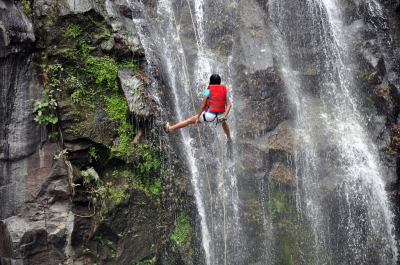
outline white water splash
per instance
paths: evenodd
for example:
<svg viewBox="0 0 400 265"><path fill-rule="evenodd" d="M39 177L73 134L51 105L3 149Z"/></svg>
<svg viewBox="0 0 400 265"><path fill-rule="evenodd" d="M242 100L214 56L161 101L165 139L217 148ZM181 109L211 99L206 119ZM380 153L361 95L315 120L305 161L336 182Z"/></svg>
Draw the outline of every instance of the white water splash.
<svg viewBox="0 0 400 265"><path fill-rule="evenodd" d="M307 5L312 19L312 23L316 28L313 43L318 43L319 47L309 47L316 51L318 48L323 51L324 59L319 70L322 78L319 97L315 97L303 92L300 88L300 82L291 66L284 38L281 33L285 21L271 18L275 25L274 37L277 43L276 47L280 54L279 59L283 80L289 93L289 97L296 107L298 149L296 156L296 175L301 178L301 186L297 185L297 206L300 213L305 215L310 222L314 235L314 247L318 261L324 263L331 259L330 230L338 228L332 228L326 213L326 208L331 206L325 205L324 198L329 190L333 190L337 193L332 195L340 202L344 202L339 207L340 216L330 216L337 219L338 227L347 230L345 241L346 250L354 259L365 260L368 254L365 238L370 237L377 241L380 247L379 260L388 265L397 263L397 248L393 232L394 228L392 222L393 218L382 178L378 152L366 128L353 76L353 70L349 62L350 52L347 42L349 38L341 20L342 16L338 2L333 0L308 0ZM270 2L270 9L272 14L280 12L280 3ZM374 7L374 12L381 12L375 0L368 3ZM369 231L363 231L360 224Z"/></svg>

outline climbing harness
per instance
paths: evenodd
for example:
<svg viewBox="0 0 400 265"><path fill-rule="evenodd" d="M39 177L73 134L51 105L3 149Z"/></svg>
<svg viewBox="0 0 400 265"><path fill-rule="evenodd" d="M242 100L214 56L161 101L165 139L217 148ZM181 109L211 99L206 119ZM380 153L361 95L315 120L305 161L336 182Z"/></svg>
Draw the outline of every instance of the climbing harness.
<svg viewBox="0 0 400 265"><path fill-rule="evenodd" d="M203 158L205 171L207 178L208 188L210 195L211 226L211 240L213 255L212 253L212 258L215 259L214 229L214 221L213 214L214 216L213 203L213 199L211 187L210 182L210 178L208 174L207 164L203 144L201 140L201 136L199 126L197 129L201 150ZM226 238L227 240L226 229L226 216L224 179L224 159L222 151L221 152L222 156L222 174L221 178L222 180L222 198L223 204L224 226L224 261L224 265L226 265L227 249L227 245ZM197 49L199 53L200 63L205 81L206 79L203 63L201 59L202 55L202 49L201 49L197 31L194 22L193 15L189 0L186 1L188 5L194 33L196 39ZM186 63L186 57L184 52L182 52L184 68L185 68L185 76L189 83L189 89L193 107L194 111L196 111L193 98L189 75ZM178 33L179 41L183 51L183 47L175 17L174 9L171 5L173 19ZM216 117L217 123L221 119L221 123L226 122L226 117L224 116L220 118ZM221 142L221 149L224 150L222 140ZM215 265L215 260L211 263Z"/></svg>
<svg viewBox="0 0 400 265"><path fill-rule="evenodd" d="M217 116L222 114L218 113L213 113L204 111L202 114L203 121L206 122L217 122L215 123L216 127L219 123L223 124L222 123L226 122L227 118L224 116ZM210 117L208 117L209 119L207 120L207 115L205 114L210 114L214 115L212 119L210 121Z"/></svg>

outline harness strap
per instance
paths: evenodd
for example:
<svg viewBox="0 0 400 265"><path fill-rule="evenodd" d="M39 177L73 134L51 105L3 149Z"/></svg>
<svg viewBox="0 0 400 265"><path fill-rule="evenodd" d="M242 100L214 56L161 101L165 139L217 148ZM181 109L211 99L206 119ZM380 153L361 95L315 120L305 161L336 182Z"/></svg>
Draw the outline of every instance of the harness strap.
<svg viewBox="0 0 400 265"><path fill-rule="evenodd" d="M220 120L218 117L219 114L223 114L222 113L218 113L208 112L209 114L210 113L214 115L215 115L213 119L209 121L206 120L206 114L207 112L205 110L202 115L203 115L203 118L204 122L211 122L216 121L216 125L217 127L218 123L224 123L226 120L226 116L225 119Z"/></svg>

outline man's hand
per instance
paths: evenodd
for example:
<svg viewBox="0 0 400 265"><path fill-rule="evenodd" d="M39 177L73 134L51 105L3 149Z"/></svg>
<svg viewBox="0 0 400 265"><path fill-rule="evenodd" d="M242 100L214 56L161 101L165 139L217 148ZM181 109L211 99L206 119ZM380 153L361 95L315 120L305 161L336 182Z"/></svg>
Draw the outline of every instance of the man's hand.
<svg viewBox="0 0 400 265"><path fill-rule="evenodd" d="M196 126L198 126L200 122L198 117L197 117L195 122Z"/></svg>
<svg viewBox="0 0 400 265"><path fill-rule="evenodd" d="M219 116L218 121L219 123L223 123L226 122L227 119L225 115L224 115L220 117Z"/></svg>

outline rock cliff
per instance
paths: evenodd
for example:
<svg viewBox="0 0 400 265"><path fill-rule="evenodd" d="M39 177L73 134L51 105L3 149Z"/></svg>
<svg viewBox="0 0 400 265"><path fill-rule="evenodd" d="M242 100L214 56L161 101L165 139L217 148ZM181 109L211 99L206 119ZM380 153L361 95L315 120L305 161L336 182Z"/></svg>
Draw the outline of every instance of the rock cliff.
<svg viewBox="0 0 400 265"><path fill-rule="evenodd" d="M155 88L160 81L156 73L150 76L144 52L132 24L132 12L127 1L5 1L0 1L0 42L1 94L0 201L0 264L139 264L159 262L162 257L171 264L182 262L192 263L201 258L201 250L195 250L196 241L187 235L179 242L171 239L180 223L175 222L177 214L185 215L183 222L194 222L190 229L196 229L194 210L182 164L163 141L156 124L160 106L154 99Z"/></svg>
<svg viewBox="0 0 400 265"><path fill-rule="evenodd" d="M161 45L168 46L167 38L179 39L181 45L169 59L184 55L189 65L186 70L193 80L202 79L194 68L201 54L197 45L201 42L210 62L217 61L230 68L216 68L230 78L234 107L229 121L234 135L235 159L232 168L238 178L236 191L240 199L239 212L242 237L238 240L241 245L240 252L232 240L232 260L249 264L308 264L316 259L311 222L299 210L304 202L296 202L303 180L295 158L303 155L304 148L296 137L296 107L288 89L294 80L285 80L283 53L292 60L291 69L303 85L299 90L314 100L315 108L310 110L317 116L321 95L336 84L323 81L321 70L327 51L321 44L326 40L314 36L313 20L306 20L311 11L302 1L203 1L208 10L204 15L204 25L190 16L192 11L184 0L171 5L179 37L170 32L158 40L153 33L168 25L158 21L165 1L93 0L0 0L0 264L206 264L206 255L201 237L201 222L188 168L187 156L178 134L165 135L159 129L167 118L176 121L171 72L183 73L170 68ZM399 208L400 202L398 180L400 160L399 92L400 86L400 6L398 1L382 1L382 14L372 13L368 5L371 1L350 1L343 1L344 26L352 56L347 65L354 73L354 85L360 89L357 97L368 134L377 147L387 192L393 204L396 233L398 238ZM330 146L328 137L319 132L320 124L315 122L317 141L315 152L319 154L318 187L322 187L324 204L333 205L335 192L340 189L340 168L334 163L340 152ZM364 247L372 249L363 261L373 263L379 262L375 238L363 234ZM200 41L193 30L194 26L207 28ZM332 234L332 241L346 238L345 232L339 230ZM331 206L329 214L338 216L341 207ZM338 248L330 252L335 257L340 256L345 249ZM283 50L279 37L284 36L289 46ZM217 162L210 161L210 171L216 172ZM217 148L211 145L206 147L210 154ZM197 132L189 131L190 136L197 137ZM181 97L182 106L189 99ZM189 143L195 150L199 143ZM191 112L184 107L185 116Z"/></svg>

